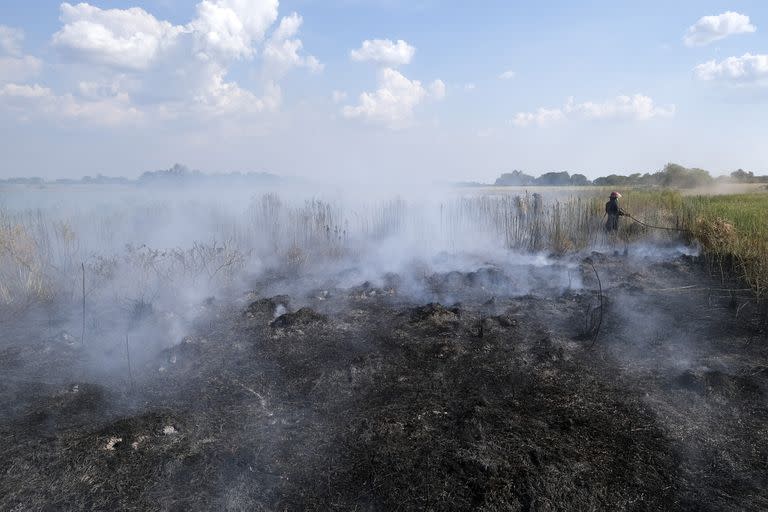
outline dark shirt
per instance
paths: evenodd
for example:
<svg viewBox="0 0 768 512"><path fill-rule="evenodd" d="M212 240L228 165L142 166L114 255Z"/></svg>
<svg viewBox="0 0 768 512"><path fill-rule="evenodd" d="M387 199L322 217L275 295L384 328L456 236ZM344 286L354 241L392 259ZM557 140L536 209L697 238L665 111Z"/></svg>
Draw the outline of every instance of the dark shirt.
<svg viewBox="0 0 768 512"><path fill-rule="evenodd" d="M623 215L624 212L621 209L618 204L618 202L614 197L606 203L605 210L608 215L617 215L615 216Z"/></svg>

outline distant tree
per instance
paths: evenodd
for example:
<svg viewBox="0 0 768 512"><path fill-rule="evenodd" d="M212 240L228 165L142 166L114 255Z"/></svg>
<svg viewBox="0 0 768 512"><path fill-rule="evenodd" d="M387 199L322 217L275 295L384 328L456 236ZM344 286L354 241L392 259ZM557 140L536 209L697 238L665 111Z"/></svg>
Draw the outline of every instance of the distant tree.
<svg viewBox="0 0 768 512"><path fill-rule="evenodd" d="M548 186L567 186L571 184L571 178L568 172L562 171L564 172L551 172L545 173L535 180L535 185Z"/></svg>
<svg viewBox="0 0 768 512"><path fill-rule="evenodd" d="M594 185L601 186L612 186L629 185L629 179L627 176L612 174L607 176L603 177L596 178L593 182Z"/></svg>
<svg viewBox="0 0 768 512"><path fill-rule="evenodd" d="M678 188L693 188L707 185L713 183L714 179L707 170L696 168L687 168L681 165L669 162L663 169L654 173L633 173L629 175L613 174L597 178L591 182L587 177L581 174L570 175L566 171L545 173L536 178L519 171L504 174L496 180L496 185L537 186L566 186L571 185L584 186L588 185L617 187L624 186L648 186ZM749 182L768 182L768 176L755 176L750 172L746 172L740 169L731 174L733 180L745 180Z"/></svg>
<svg viewBox="0 0 768 512"><path fill-rule="evenodd" d="M742 183L751 183L755 181L755 176L753 172L747 172L742 169L738 169L730 174L731 178L735 181Z"/></svg>
<svg viewBox="0 0 768 512"><path fill-rule="evenodd" d="M144 173L139 177L139 182L144 183L155 183L159 182L176 183L192 181L204 177L200 171L194 171L183 165L178 163L166 170L150 171Z"/></svg>
<svg viewBox="0 0 768 512"><path fill-rule="evenodd" d="M31 185L41 185L45 183L44 179L37 177L30 177L26 178L20 177L10 178L3 182L8 184Z"/></svg>
<svg viewBox="0 0 768 512"><path fill-rule="evenodd" d="M503 173L495 182L495 186L530 186L534 184L536 179L532 176L518 170L515 170L510 173Z"/></svg>
<svg viewBox="0 0 768 512"><path fill-rule="evenodd" d="M660 171L652 176L658 185L666 187L691 188L707 185L712 183L713 179L709 173L705 170L697 168L686 168L678 164L669 163Z"/></svg>
<svg viewBox="0 0 768 512"><path fill-rule="evenodd" d="M581 174L575 174L570 177L570 184L574 186L587 186L591 184L591 182L585 175Z"/></svg>

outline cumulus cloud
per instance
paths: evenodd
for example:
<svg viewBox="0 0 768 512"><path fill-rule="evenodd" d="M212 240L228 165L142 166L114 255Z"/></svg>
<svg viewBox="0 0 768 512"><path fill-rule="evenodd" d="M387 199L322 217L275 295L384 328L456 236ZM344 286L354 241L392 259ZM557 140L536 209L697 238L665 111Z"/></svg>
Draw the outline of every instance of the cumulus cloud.
<svg viewBox="0 0 768 512"><path fill-rule="evenodd" d="M516 77L516 72L511 70L506 70L508 71L505 71L499 75L499 79L504 80L510 80Z"/></svg>
<svg viewBox="0 0 768 512"><path fill-rule="evenodd" d="M612 120L617 119L622 120L645 121L658 117L669 117L675 114L675 105L663 107L655 105L653 98L640 94L635 94L631 96L621 95L603 102L586 102L575 105L571 97L566 105L566 113L588 120Z"/></svg>
<svg viewBox="0 0 768 512"><path fill-rule="evenodd" d="M747 53L739 57L730 57L719 62L715 60L711 60L695 67L694 72L697 78L701 80L710 81L717 80L731 82L739 84L764 84L768 83L768 55L764 54L755 55Z"/></svg>
<svg viewBox="0 0 768 512"><path fill-rule="evenodd" d="M7 84L0 88L0 96L7 98L17 98L22 101L39 98L46 98L53 95L52 91L39 85L29 85Z"/></svg>
<svg viewBox="0 0 768 512"><path fill-rule="evenodd" d="M303 21L297 12L282 18L278 24L278 0L202 0L196 5L195 18L185 25L178 25L158 19L142 8L104 9L85 3L61 5L61 29L52 36L52 43L62 56L77 67L81 81L71 97L73 101L85 104L98 102L121 106L127 102L145 114L154 114L164 119L193 115L250 114L279 109L282 97L279 80L292 68L304 68L310 71L320 71L323 65L313 56L303 54L303 43L297 36ZM237 61L253 61L260 53L263 70L257 92L243 87L227 78L231 68ZM60 101L68 101L69 95L55 96Z"/></svg>
<svg viewBox="0 0 768 512"><path fill-rule="evenodd" d="M7 55L18 56L21 54L21 46L24 38L24 34L23 30L11 27L0 25L0 53Z"/></svg>
<svg viewBox="0 0 768 512"><path fill-rule="evenodd" d="M197 5L197 18L185 28L194 34L198 53L202 57L208 59L227 59L250 58L255 54L254 44L263 40L267 31L278 18L278 0L204 0Z"/></svg>
<svg viewBox="0 0 768 512"><path fill-rule="evenodd" d="M261 97L248 90L241 88L235 83L226 82L223 74L215 76L204 93L195 98L194 108L201 113L215 116L234 113L241 114L254 114L266 111L273 111L280 107L282 97L281 89L274 81L266 84L264 93Z"/></svg>
<svg viewBox="0 0 768 512"><path fill-rule="evenodd" d="M176 25L160 20L141 8L118 9L103 9L84 3L73 5L66 3L61 4L61 20L64 25L53 37L53 44L63 52L79 60L135 71L146 70L164 58L194 57L201 62L225 62L253 57L256 52L256 44L264 40L266 33L278 18L278 0L202 0L196 7L197 17L186 25ZM283 40L296 34L302 19L295 15L284 20L275 32L277 38Z"/></svg>
<svg viewBox="0 0 768 512"><path fill-rule="evenodd" d="M22 30L0 25L0 83L11 82L23 82L39 74L42 68L42 61L32 56L23 54L22 49L24 34Z"/></svg>
<svg viewBox="0 0 768 512"><path fill-rule="evenodd" d="M55 46L72 57L82 61L135 71L145 70L158 60L162 53L175 45L179 36L185 32L185 28L160 21L141 8L103 10L85 3L74 5L62 3L60 18L64 25L61 30L55 33L52 41Z"/></svg>
<svg viewBox="0 0 768 512"><path fill-rule="evenodd" d="M445 84L439 80L432 83L427 90L419 80L410 80L398 71L391 68L384 68L379 71L378 80L378 89L373 92L365 92L360 95L358 105L344 107L342 111L343 116L349 119L359 118L369 122L381 124L394 128L400 128L406 126L412 122L415 108L426 100L431 99L438 101L445 97Z"/></svg>
<svg viewBox="0 0 768 512"><path fill-rule="evenodd" d="M635 94L631 96L622 95L600 102L591 102L575 103L571 97L562 108L540 108L533 112L523 112L516 114L512 121L516 126L525 127L533 125L544 126L568 119L577 119L594 121L611 120L638 121L645 121L657 118L674 116L676 106L672 105L662 107L656 105L652 98L641 94Z"/></svg>
<svg viewBox="0 0 768 512"><path fill-rule="evenodd" d="M315 56L303 56L299 54L303 47L302 41L295 38L303 22L302 17L294 13L282 19L278 27L270 37L264 49L265 64L278 74L282 74L293 68L300 67L306 68L312 72L322 71L323 66Z"/></svg>
<svg viewBox="0 0 768 512"><path fill-rule="evenodd" d="M28 120L39 118L69 119L104 125L119 124L129 121L140 121L143 116L139 110L131 106L127 96L117 96L111 99L86 102L80 101L71 94L57 95L50 89L37 84L32 85L6 84L0 88L0 108L16 113L19 119Z"/></svg>
<svg viewBox="0 0 768 512"><path fill-rule="evenodd" d="M0 83L7 82L23 82L39 74L42 68L42 61L34 57L30 56L14 57L0 56Z"/></svg>
<svg viewBox="0 0 768 512"><path fill-rule="evenodd" d="M405 41L401 40L394 42L388 39L376 39L374 40L365 40L360 48L350 52L351 59L358 62L364 62L368 61L383 65L390 67L395 67L402 65L409 64L415 55L416 49Z"/></svg>
<svg viewBox="0 0 768 512"><path fill-rule="evenodd" d="M560 108L551 109L540 107L534 112L525 112L517 113L513 119L513 124L520 127L526 127L531 125L544 126L557 122L565 118L565 113Z"/></svg>
<svg viewBox="0 0 768 512"><path fill-rule="evenodd" d="M417 49L402 40L394 41L377 39L364 41L359 49L350 51L351 59L358 62L373 62L380 65L377 77L377 89L372 92L364 92L360 94L358 104L354 106L345 106L342 110L342 115L348 119L361 119L367 122L384 125L394 129L402 128L412 123L416 107L428 100L441 101L447 96L447 85L441 80L436 80L425 87L420 80L411 80L395 69L396 66L410 63ZM334 101L342 99L334 94Z"/></svg>
<svg viewBox="0 0 768 512"><path fill-rule="evenodd" d="M170 103L136 106L129 95L121 90L119 84L106 82L81 82L78 86L76 93L56 94L49 88L36 84L5 84L0 90L0 109L15 114L19 119L74 120L95 125L118 125L128 123L138 124L150 120L169 120L189 116L204 116L208 119L227 115L246 116L277 109L281 102L282 89L274 83L267 83L261 96L225 80L223 75L216 75L199 94L182 104Z"/></svg>
<svg viewBox="0 0 768 512"><path fill-rule="evenodd" d="M721 14L712 16L705 16L701 18L693 25L688 30L684 38L685 45L690 47L706 45L733 35L748 33L752 33L756 31L756 27L752 25L748 16L732 11L728 11Z"/></svg>

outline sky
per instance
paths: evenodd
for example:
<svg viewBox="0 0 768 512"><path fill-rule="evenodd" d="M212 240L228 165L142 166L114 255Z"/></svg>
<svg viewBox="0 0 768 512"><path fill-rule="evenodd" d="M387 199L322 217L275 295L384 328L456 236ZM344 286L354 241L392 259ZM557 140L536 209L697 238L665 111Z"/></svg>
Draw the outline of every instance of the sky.
<svg viewBox="0 0 768 512"><path fill-rule="evenodd" d="M611 173L652 172L671 162L708 169L717 176L739 168L768 174L768 3L760 0L725 2L704 0L669 2L562 1L456 0L96 0L86 3L41 0L1 0L0 9L0 176L78 177L98 174L133 177L179 163L208 172L254 171L364 184L386 182L491 181L503 172L519 169L532 174L562 170L594 177Z"/></svg>

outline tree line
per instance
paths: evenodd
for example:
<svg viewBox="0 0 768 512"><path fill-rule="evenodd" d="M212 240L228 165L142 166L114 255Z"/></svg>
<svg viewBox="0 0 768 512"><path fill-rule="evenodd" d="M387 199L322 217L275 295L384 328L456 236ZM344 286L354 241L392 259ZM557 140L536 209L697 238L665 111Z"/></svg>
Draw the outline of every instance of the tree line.
<svg viewBox="0 0 768 512"><path fill-rule="evenodd" d="M169 169L145 172L135 180L123 177L111 177L98 174L94 177L88 176L78 179L65 178L52 180L48 180L38 177L19 177L0 180L0 184L13 185L137 185L168 185L172 186L189 185L223 184L230 185L277 184L290 181L289 179L274 174L263 172L234 172L215 174L207 174L197 170L193 170L181 164L176 164Z"/></svg>
<svg viewBox="0 0 768 512"><path fill-rule="evenodd" d="M536 177L517 170L502 174L495 182L495 186L651 186L685 188L694 188L722 182L733 183L768 183L768 176L761 176L739 169L726 176L722 176L715 178L706 170L697 168L687 168L681 165L669 162L663 169L653 173L636 173L628 175L613 174L591 180L582 174L571 174L565 171L557 172L548 172Z"/></svg>

